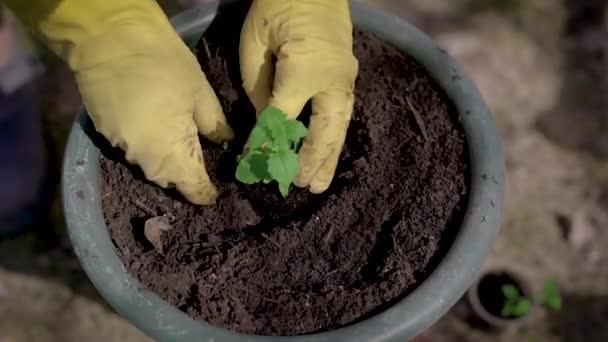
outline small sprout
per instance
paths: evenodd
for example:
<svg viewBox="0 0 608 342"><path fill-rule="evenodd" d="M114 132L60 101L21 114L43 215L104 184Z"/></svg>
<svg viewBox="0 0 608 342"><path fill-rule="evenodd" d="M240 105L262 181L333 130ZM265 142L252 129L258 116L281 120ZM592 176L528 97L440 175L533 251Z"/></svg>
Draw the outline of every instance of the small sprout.
<svg viewBox="0 0 608 342"><path fill-rule="evenodd" d="M504 302L503 307L501 311L501 315L506 318L511 317L516 317L516 318L524 316L528 313L531 308L531 301L523 296L520 292L515 286L510 284L502 285L502 292L504 296Z"/></svg>
<svg viewBox="0 0 608 342"><path fill-rule="evenodd" d="M257 122L250 135L244 154L238 157L238 164L235 175L238 180L245 184L253 184L261 182L267 184L273 181L277 182L281 194L286 198L290 186L300 169L297 153L301 141L307 134L307 129L300 121L288 119L285 113L274 107L269 107L260 114Z"/></svg>
<svg viewBox="0 0 608 342"><path fill-rule="evenodd" d="M562 303L562 299L560 295L557 287L557 283L552 279L546 279L542 288L538 295L538 299L540 304L552 310L557 311L561 310Z"/></svg>

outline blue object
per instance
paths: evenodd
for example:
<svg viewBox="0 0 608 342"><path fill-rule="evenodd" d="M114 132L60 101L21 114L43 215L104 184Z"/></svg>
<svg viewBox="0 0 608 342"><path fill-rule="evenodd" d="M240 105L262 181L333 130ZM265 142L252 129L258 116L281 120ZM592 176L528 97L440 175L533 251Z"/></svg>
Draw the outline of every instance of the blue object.
<svg viewBox="0 0 608 342"><path fill-rule="evenodd" d="M49 206L47 177L48 179L47 158L42 131L39 104L39 90L36 83L40 70L37 60L18 49L9 63L0 69L0 236L16 233L43 215Z"/></svg>

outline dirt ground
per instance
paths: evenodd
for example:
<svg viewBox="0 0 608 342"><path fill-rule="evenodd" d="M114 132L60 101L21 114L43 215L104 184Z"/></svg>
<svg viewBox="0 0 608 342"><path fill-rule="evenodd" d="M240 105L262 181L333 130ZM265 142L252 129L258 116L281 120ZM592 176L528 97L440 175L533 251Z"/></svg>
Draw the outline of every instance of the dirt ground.
<svg viewBox="0 0 608 342"><path fill-rule="evenodd" d="M423 341L608 341L608 253L605 248L608 243L608 205L608 37L608 0L465 0L451 1L429 0L373 0L375 4L406 19L429 34L462 64L476 83L493 111L504 143L507 173L506 204L499 236L485 268L508 268L524 276L536 290L547 276L556 280L564 301L561 311L555 313L538 310L524 326L497 334L473 328L461 318L459 305L416 340ZM145 341L149 340L112 311L91 286L72 253L65 233L59 203L57 199L50 219L40 223L39 232L0 242L0 342L43 341ZM55 160L60 160L62 148L73 117L80 105L76 89L69 73L52 57L45 55L47 70L45 77L45 127L52 143ZM169 14L179 9L169 1L163 1Z"/></svg>

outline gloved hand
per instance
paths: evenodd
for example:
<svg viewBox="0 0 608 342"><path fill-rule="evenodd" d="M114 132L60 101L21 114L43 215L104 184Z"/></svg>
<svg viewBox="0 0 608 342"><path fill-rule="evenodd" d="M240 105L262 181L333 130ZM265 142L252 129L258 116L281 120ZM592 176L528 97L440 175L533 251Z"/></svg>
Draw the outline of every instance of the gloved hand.
<svg viewBox="0 0 608 342"><path fill-rule="evenodd" d="M37 31L53 50L66 61L74 72L84 103L96 127L112 144L125 150L127 161L139 164L147 178L163 187L175 186L188 200L196 204L212 204L217 196L217 190L211 182L206 171L197 132L216 142L232 139L233 133L227 123L220 104L195 58L174 30L156 2L151 0L106 0L102 1L58 0L39 0L31 1L7 0L8 4L24 22Z"/></svg>
<svg viewBox="0 0 608 342"><path fill-rule="evenodd" d="M240 44L240 65L244 88L259 114L268 105L276 106L292 118L298 117L307 102L312 99L312 115L310 119L309 132L299 152L301 169L295 181L297 186L310 188L311 193L321 193L328 188L332 180L344 142L354 103L354 85L358 71L358 62L352 52L353 45L352 26L347 0L254 0L242 28ZM277 59L276 65L272 63L273 54Z"/></svg>

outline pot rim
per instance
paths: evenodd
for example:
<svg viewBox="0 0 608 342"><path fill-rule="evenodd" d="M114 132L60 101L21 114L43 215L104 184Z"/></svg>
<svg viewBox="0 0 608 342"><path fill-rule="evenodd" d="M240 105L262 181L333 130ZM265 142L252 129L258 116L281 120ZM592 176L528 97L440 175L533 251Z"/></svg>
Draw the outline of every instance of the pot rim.
<svg viewBox="0 0 608 342"><path fill-rule="evenodd" d="M385 42L407 53L424 66L457 109L466 134L471 164L470 176L471 190L465 214L459 232L447 253L433 272L407 296L387 309L357 323L331 331L297 336L269 336L240 334L199 321L195 321L144 287L126 270L115 250L106 227L101 206L99 158L101 154L91 138L96 132L85 110L79 114L71 130L66 149L62 173L62 197L67 228L76 255L89 278L103 297L116 311L149 336L162 341L257 342L265 341L322 342L347 341L400 341L413 338L443 316L465 292L476 276L497 235L503 202L504 165L502 148L492 115L473 82L465 74L463 70L450 56L425 34L399 18L357 1L349 1L354 27L371 33ZM220 5L213 3L188 10L172 18L171 23L186 42L195 39L206 29L218 12L236 0L228 0Z"/></svg>

